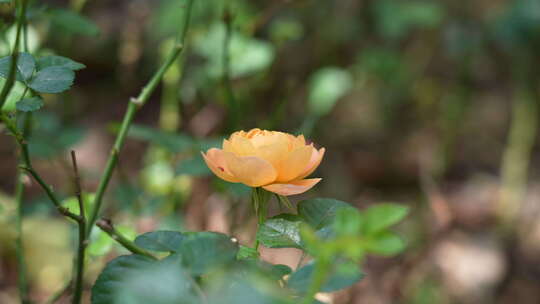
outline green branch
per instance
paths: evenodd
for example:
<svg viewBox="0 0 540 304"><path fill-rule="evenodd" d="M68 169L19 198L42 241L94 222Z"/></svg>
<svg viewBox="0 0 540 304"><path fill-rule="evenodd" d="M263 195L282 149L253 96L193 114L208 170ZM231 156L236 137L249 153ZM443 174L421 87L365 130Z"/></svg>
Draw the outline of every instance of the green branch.
<svg viewBox="0 0 540 304"><path fill-rule="evenodd" d="M104 195L107 189L114 170L117 165L119 152L122 148L128 132L135 116L136 112L146 103L148 99L162 79L164 74L175 61L184 49L184 43L189 23L193 0L187 0L184 10L183 22L175 45L164 63L142 90L137 98L132 98L130 101L119 131L112 149L103 174L99 183L94 202L94 207L88 221L87 237L89 236L100 212Z"/></svg>
<svg viewBox="0 0 540 304"><path fill-rule="evenodd" d="M29 301L27 276L25 256L23 243L23 231L22 227L23 215L23 210L24 192L25 188L22 170L18 170L16 177L16 191L15 195L17 208L16 221L17 238L16 243L16 251L19 275L18 280L18 284L20 299L23 304L30 303ZM22 135L27 136L31 131L31 113L28 113L22 116L24 117ZM19 163L22 164L23 159L19 159Z"/></svg>
<svg viewBox="0 0 540 304"><path fill-rule="evenodd" d="M12 52L10 65L7 79L0 93L0 113L15 82L16 70L16 66L18 58L21 32L24 24L25 24L27 3L27 0L19 0L18 3L19 3L17 19L17 27L15 43Z"/></svg>
<svg viewBox="0 0 540 304"><path fill-rule="evenodd" d="M105 232L113 239L129 251L135 254L146 256L153 259L157 259L153 254L146 250L138 246L132 241L128 239L115 229L111 221L106 219L101 219L96 222L96 226L97 226Z"/></svg>
<svg viewBox="0 0 540 304"><path fill-rule="evenodd" d="M257 237L258 232L261 226L265 223L267 215L268 209L268 203L270 196L269 192L268 192L262 188L258 187L256 188L252 188L252 194L251 198L253 207L257 218L257 229L255 237L254 249L258 251L260 243Z"/></svg>
<svg viewBox="0 0 540 304"><path fill-rule="evenodd" d="M21 303L25 304L30 303L28 293L28 287L26 265L23 243L23 231L22 227L23 215L24 184L23 179L23 175L19 169L16 176L16 184L15 197L17 209L16 218L16 229L17 233L16 244L16 249L18 276L18 289ZM2 112L3 107L15 82L16 74L16 67L18 58L20 43L21 31L26 28L26 14L27 0L22 0L18 2L18 11L16 23L17 28L16 32L15 45L13 46L11 60L8 73L8 76L0 93L0 114L2 114L0 120L4 120L5 116ZM25 115L24 128L20 137L25 136L30 127L30 119L29 115ZM19 163L25 163L29 161L27 150L22 152L22 158ZM16 129L14 122L7 127L11 130Z"/></svg>

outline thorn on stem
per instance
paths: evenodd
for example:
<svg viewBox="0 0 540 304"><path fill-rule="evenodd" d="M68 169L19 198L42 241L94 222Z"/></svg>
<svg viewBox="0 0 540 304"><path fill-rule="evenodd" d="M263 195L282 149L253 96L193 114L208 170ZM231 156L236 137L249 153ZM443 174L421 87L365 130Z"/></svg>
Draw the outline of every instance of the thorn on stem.
<svg viewBox="0 0 540 304"><path fill-rule="evenodd" d="M21 174L20 179L21 182L26 186L28 186L32 184L32 181L30 177L26 174Z"/></svg>
<svg viewBox="0 0 540 304"><path fill-rule="evenodd" d="M96 221L96 225L102 229L106 231L111 231L115 228L113 228L112 220L103 218Z"/></svg>
<svg viewBox="0 0 540 304"><path fill-rule="evenodd" d="M142 100L139 99L134 97L131 97L130 100L130 102L136 104L137 106L141 106L143 104Z"/></svg>

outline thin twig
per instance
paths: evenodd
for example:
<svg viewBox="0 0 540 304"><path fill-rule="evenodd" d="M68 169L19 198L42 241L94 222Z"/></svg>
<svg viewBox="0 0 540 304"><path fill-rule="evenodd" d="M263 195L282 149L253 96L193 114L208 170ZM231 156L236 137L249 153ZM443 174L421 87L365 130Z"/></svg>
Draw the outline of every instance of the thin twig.
<svg viewBox="0 0 540 304"><path fill-rule="evenodd" d="M6 127L14 137L20 148L21 158L23 164L28 167L31 167L31 163L28 149L27 142L23 133L19 131L16 124L13 120L8 117L8 115L0 111L0 118L4 123Z"/></svg>
<svg viewBox="0 0 540 304"><path fill-rule="evenodd" d="M116 230L113 225L111 221L107 219L101 219L96 222L96 226L97 226L109 235L110 237L132 253L142 255L153 259L157 259L153 254L143 248L139 247L132 241L128 239Z"/></svg>
<svg viewBox="0 0 540 304"><path fill-rule="evenodd" d="M88 242L86 236L86 220L84 207L84 203L82 194L82 190L76 156L75 151L71 150L71 156L74 174L74 183L77 197L79 205L79 218L78 222L79 226L79 238L78 251L76 263L77 267L76 273L74 293L72 301L73 304L77 304L81 302L83 288L84 270L85 250Z"/></svg>
<svg viewBox="0 0 540 304"><path fill-rule="evenodd" d="M26 166L28 165L23 165L19 167L24 170L32 176L36 182L40 185L56 208L61 214L72 219L76 221L80 221L80 217L77 215L71 212L67 208L63 207L50 186L46 184L39 174L31 167Z"/></svg>
<svg viewBox="0 0 540 304"><path fill-rule="evenodd" d="M82 192L81 181L79 173L77 161L76 156L76 154L74 150L72 150L71 153L72 166L73 166L74 179L75 193L78 200L80 211L80 215L84 220L85 216L84 201L83 202Z"/></svg>

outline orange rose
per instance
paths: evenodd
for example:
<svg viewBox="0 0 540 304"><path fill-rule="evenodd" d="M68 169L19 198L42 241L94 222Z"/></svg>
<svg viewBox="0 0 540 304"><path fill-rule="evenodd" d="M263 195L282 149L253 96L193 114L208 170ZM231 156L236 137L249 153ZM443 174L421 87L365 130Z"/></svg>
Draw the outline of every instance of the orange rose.
<svg viewBox="0 0 540 304"><path fill-rule="evenodd" d="M247 132L241 131L233 133L228 140L223 140L223 149L212 148L202 154L207 165L217 176L229 182L242 183L251 187L261 187L269 191L285 196L303 193L311 188L321 180L321 178L303 179L314 171L319 165L325 152L324 148L317 150L312 144L307 145L303 135L297 136L281 132L253 129Z"/></svg>

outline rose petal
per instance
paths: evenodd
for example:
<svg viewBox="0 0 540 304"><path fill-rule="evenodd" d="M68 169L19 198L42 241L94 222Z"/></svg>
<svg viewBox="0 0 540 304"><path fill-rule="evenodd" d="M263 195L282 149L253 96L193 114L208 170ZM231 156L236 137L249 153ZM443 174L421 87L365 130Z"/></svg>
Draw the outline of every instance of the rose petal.
<svg viewBox="0 0 540 304"><path fill-rule="evenodd" d="M257 137L252 140L257 152L257 156L258 156L268 161L273 165L276 170L280 170L279 169L280 164L284 158L288 155L288 151L287 146L288 142L287 137L283 134L276 131L273 135L269 136L265 136L266 141L259 140L257 143Z"/></svg>
<svg viewBox="0 0 540 304"><path fill-rule="evenodd" d="M277 183L264 186L262 187L266 190L284 196L294 195L303 193L311 188L321 180L321 178L313 178L311 179L307 179L299 180L292 182L284 184Z"/></svg>
<svg viewBox="0 0 540 304"><path fill-rule="evenodd" d="M241 136L245 137L247 133L245 131L241 130L239 131L237 131L231 134L230 138L237 136Z"/></svg>
<svg viewBox="0 0 540 304"><path fill-rule="evenodd" d="M258 133L252 135L254 136L250 136L249 139L252 144L255 148L257 148L279 142L287 143L287 139L284 133L275 131L261 131Z"/></svg>
<svg viewBox="0 0 540 304"><path fill-rule="evenodd" d="M241 136L231 136L230 140L224 140L223 145L223 149L227 152L231 152L239 156L256 156L256 150L250 141L250 140L245 137Z"/></svg>
<svg viewBox="0 0 540 304"><path fill-rule="evenodd" d="M224 157L228 168L234 177L240 182L252 187L257 187L268 184L276 180L277 173L273 166L267 161L259 157L253 156L236 156L235 154L228 152L224 152Z"/></svg>
<svg viewBox="0 0 540 304"><path fill-rule="evenodd" d="M262 131L262 130L258 128L254 128L250 130L245 134L245 137L250 138L251 138L259 133L263 132Z"/></svg>
<svg viewBox="0 0 540 304"><path fill-rule="evenodd" d="M314 147L313 152L310 160L304 172L298 178L302 179L308 176L313 173L320 164L322 160L325 153L325 148L321 148L321 149L317 151Z"/></svg>
<svg viewBox="0 0 540 304"><path fill-rule="evenodd" d="M306 145L305 139L303 135L295 136L290 134L286 134L288 135L289 144L288 146L290 151L294 150L295 149Z"/></svg>
<svg viewBox="0 0 540 304"><path fill-rule="evenodd" d="M297 180L300 175L305 172L305 169L310 161L312 155L314 151L311 146L303 146L290 152L287 156L281 163L278 169L278 176L276 180L279 182L288 182L292 180Z"/></svg>
<svg viewBox="0 0 540 304"><path fill-rule="evenodd" d="M205 155L202 151L201 153L207 165L211 170L214 174L223 179L230 182L238 182L238 180L231 174L226 165L224 157L224 151L214 148L210 148Z"/></svg>

